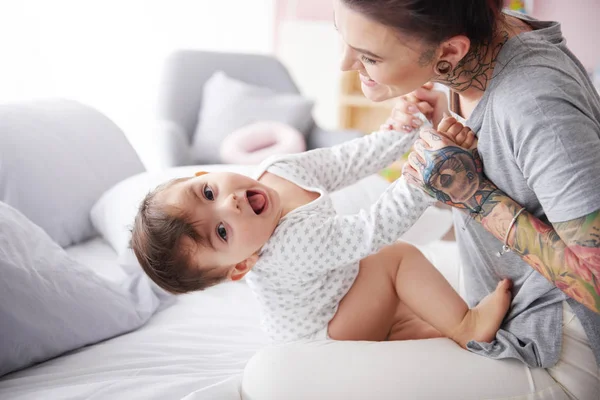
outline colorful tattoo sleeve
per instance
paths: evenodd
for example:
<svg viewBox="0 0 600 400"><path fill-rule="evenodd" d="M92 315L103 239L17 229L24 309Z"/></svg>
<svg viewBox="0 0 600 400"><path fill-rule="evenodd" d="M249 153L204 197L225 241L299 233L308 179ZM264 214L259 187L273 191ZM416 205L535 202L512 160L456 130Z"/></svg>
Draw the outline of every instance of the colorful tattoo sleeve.
<svg viewBox="0 0 600 400"><path fill-rule="evenodd" d="M600 212L598 211L581 218L551 225L547 224L525 211L518 218L509 235L508 243L512 250L518 254L530 265L566 294L596 312L600 313ZM486 229L502 241L513 218L521 207L501 191L496 190L482 206L482 212L475 217Z"/></svg>
<svg viewBox="0 0 600 400"><path fill-rule="evenodd" d="M583 217L551 225L545 223L526 211L522 212L511 229L508 239L508 246L533 268L569 296L594 311L600 313L600 210ZM483 175L481 161L476 150L467 150L454 146L447 146L434 150L423 150L424 161L420 169L422 181L418 182L424 190L445 204L467 211L502 243L514 217L522 207L495 186ZM414 176L408 176L411 181L419 180Z"/></svg>

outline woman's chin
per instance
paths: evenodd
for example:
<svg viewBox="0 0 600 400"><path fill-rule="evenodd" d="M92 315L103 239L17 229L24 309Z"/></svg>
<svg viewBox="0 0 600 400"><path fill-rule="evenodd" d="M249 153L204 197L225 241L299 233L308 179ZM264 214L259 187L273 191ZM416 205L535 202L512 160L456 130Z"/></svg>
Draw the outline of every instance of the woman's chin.
<svg viewBox="0 0 600 400"><path fill-rule="evenodd" d="M374 102L381 102L389 99L394 97L391 90L386 86L378 84L374 87L370 87L362 83L361 88L366 98Z"/></svg>

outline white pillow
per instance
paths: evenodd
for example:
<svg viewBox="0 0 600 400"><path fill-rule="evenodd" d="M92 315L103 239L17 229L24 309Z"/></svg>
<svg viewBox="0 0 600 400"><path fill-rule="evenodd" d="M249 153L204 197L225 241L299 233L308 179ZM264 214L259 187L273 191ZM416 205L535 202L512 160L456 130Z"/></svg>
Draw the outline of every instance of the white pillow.
<svg viewBox="0 0 600 400"><path fill-rule="evenodd" d="M254 177L258 167L250 165L204 165L202 166L193 166L177 167L157 172L147 172L135 175L120 182L104 193L92 208L91 215L92 223L96 229L108 242L123 260L128 249L131 236L130 231L139 206L146 194L167 180L187 176L193 176L196 171L228 171ZM376 201L390 184L378 175L373 175L330 195L337 212L341 214L351 214L368 207ZM453 225L450 211L430 207L416 224L401 238L417 245L425 244L438 239Z"/></svg>
<svg viewBox="0 0 600 400"><path fill-rule="evenodd" d="M143 165L122 131L111 121L96 110L73 101L58 99L47 99L20 103L0 105L0 200L19 210L31 221L45 230L50 237L64 248L97 235L89 219L90 209L101 194L116 183L129 176L144 171Z"/></svg>
<svg viewBox="0 0 600 400"><path fill-rule="evenodd" d="M159 302L141 273L131 276L129 280L118 284L101 278L89 267L74 260L38 226L29 220L19 211L0 201L0 305L0 376L5 374L54 357L68 351L134 330L144 324L157 309Z"/></svg>
<svg viewBox="0 0 600 400"><path fill-rule="evenodd" d="M202 107L199 113L198 125L193 138L191 158L193 162L206 164L217 163L221 162L219 154L222 141L228 135L238 129L255 122L266 120L279 122L291 126L306 136L314 123L311 114L314 102L298 94L284 93L278 93L268 88L253 85L231 78L222 71L218 71L207 80L203 88Z"/></svg>

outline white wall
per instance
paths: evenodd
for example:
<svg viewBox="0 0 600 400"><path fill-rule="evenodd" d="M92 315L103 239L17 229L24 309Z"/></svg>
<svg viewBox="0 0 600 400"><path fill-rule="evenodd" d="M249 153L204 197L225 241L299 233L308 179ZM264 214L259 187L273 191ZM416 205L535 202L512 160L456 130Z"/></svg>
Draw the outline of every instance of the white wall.
<svg viewBox="0 0 600 400"><path fill-rule="evenodd" d="M183 48L269 53L273 50L274 0L0 0L0 102L50 96L60 96L78 100L100 109L125 130L134 144L144 139L138 123L151 119L157 81L164 56L174 49Z"/></svg>
<svg viewBox="0 0 600 400"><path fill-rule="evenodd" d="M341 48L339 36L330 20L324 21L290 20L284 20L279 23L277 35L277 41L276 54L287 67L304 95L315 100L316 105L313 114L316 122L322 127L328 129L338 129L338 99L340 87L340 74Z"/></svg>

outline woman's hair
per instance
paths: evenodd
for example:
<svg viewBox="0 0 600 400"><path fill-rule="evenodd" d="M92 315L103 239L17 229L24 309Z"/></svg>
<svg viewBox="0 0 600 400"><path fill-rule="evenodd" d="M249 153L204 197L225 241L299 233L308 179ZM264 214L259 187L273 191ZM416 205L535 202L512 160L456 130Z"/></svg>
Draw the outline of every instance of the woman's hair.
<svg viewBox="0 0 600 400"><path fill-rule="evenodd" d="M176 294L181 294L193 291L201 290L219 283L225 279L225 274L215 274L213 269L201 269L194 265L190 252L182 247L182 238L189 237L196 245L200 245L200 238L193 225L185 221L185 215L167 207L156 200L156 195L177 183L189 178L183 178L170 181L158 187L147 195L141 203L133 224L131 241L130 245L134 252L137 259L145 273L159 286L169 292Z"/></svg>
<svg viewBox="0 0 600 400"><path fill-rule="evenodd" d="M420 38L431 44L436 45L453 36L460 35L466 35L471 41L473 47L491 41L494 35L497 21L500 16L504 0L345 0L341 0L345 5L368 18L387 26L397 29L401 33Z"/></svg>

